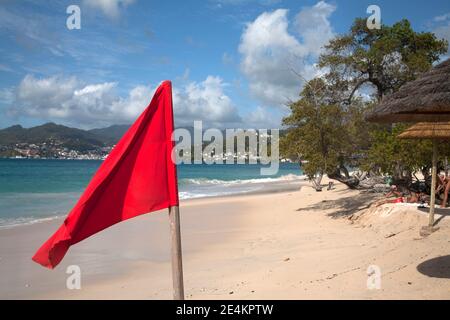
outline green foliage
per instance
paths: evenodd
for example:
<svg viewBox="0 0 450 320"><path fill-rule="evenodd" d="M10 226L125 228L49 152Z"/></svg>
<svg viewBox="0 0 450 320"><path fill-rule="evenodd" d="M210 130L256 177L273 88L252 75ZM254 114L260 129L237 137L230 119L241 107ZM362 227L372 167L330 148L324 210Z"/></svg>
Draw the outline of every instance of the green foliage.
<svg viewBox="0 0 450 320"><path fill-rule="evenodd" d="M300 100L289 105L292 114L283 119L283 124L289 127L286 133L281 139L280 148L282 155L309 161L303 165L304 172L311 178L317 174L332 173L339 167L354 160L356 155L354 151L359 150L354 147L364 144L359 133L367 127L362 116L364 109L362 104L357 103L345 109L331 101L329 88L323 79L317 78L308 82L301 93Z"/></svg>
<svg viewBox="0 0 450 320"><path fill-rule="evenodd" d="M281 140L280 148L282 155L309 161L303 168L306 174L311 178L318 174L326 173L338 177L344 166L357 167L382 174L386 173L400 177L419 170L426 172L431 162L431 142L424 140L401 140L396 137L407 125L388 126L369 123L364 120L364 112L371 107L385 95L396 91L405 83L414 79L421 73L430 69L433 63L447 51L448 41L436 39L434 34L427 32L415 32L407 20L402 20L391 26L383 25L381 29L369 30L366 26L366 19L357 18L348 33L332 39L319 59L319 66L329 71L324 77L311 80L305 86L300 95L300 99L290 105L291 114L282 121L289 128L286 134ZM363 101L354 94L368 85L373 89L374 95L371 101ZM446 155L448 148L442 148L442 155Z"/></svg>
<svg viewBox="0 0 450 320"><path fill-rule="evenodd" d="M397 178L409 178L413 172L422 172L426 177L431 166L432 154L432 141L428 139L400 139L396 137L411 125L399 124L392 128L388 126L371 131L372 144L368 152L367 157L363 162L361 168L367 171L373 171L391 175ZM440 141L438 147L439 160L444 161L446 157L450 157L450 146L448 142Z"/></svg>
<svg viewBox="0 0 450 320"><path fill-rule="evenodd" d="M400 178L405 175L409 175L413 172L419 171L425 168L430 168L431 164L432 146L432 142L428 140L406 139L400 139L396 137L409 126L401 123L401 125L397 125L392 128L389 126L372 131L371 136L373 142L363 163L362 168L368 171L374 171L380 173L385 173Z"/></svg>
<svg viewBox="0 0 450 320"><path fill-rule="evenodd" d="M326 52L319 58L319 67L327 67L330 71L327 75L327 80L350 101L357 89L364 85L369 84L375 88L376 96L379 100L385 95L395 91L406 82L416 78L418 74L429 69L438 58L447 51L448 44L447 40L438 40L435 35L429 32L414 32L408 20L404 19L391 26L384 25L379 29L368 29L366 25L366 19L357 18L351 28L350 32L332 39L326 47Z"/></svg>

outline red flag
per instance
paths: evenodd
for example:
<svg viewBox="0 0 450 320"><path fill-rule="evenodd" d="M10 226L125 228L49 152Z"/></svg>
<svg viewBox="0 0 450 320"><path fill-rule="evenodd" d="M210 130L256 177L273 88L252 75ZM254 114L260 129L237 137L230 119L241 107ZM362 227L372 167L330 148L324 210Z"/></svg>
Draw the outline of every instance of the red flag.
<svg viewBox="0 0 450 320"><path fill-rule="evenodd" d="M95 174L76 205L70 212L62 225L42 246L32 258L35 262L52 269L62 260L71 245L75 244L92 235L121 221L146 213L178 205L178 197L176 167L170 158L174 142L170 139L173 131L172 97L171 82L166 80L157 89L149 105L117 144Z"/></svg>

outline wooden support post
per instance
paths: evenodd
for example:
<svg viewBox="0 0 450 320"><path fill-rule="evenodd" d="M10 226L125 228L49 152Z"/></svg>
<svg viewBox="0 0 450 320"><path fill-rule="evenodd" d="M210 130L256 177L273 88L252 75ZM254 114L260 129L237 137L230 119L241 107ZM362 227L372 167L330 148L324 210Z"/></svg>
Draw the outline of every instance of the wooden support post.
<svg viewBox="0 0 450 320"><path fill-rule="evenodd" d="M172 267L173 289L173 296L174 300L184 300L183 268L182 265L182 253L181 240L180 225L179 206L169 207L169 215L171 238L171 253Z"/></svg>
<svg viewBox="0 0 450 320"><path fill-rule="evenodd" d="M436 195L435 195L437 175L437 143L436 139L433 139L433 144L432 165L432 177L431 194L430 205L429 218L429 222L428 227L433 228L434 223L435 201Z"/></svg>

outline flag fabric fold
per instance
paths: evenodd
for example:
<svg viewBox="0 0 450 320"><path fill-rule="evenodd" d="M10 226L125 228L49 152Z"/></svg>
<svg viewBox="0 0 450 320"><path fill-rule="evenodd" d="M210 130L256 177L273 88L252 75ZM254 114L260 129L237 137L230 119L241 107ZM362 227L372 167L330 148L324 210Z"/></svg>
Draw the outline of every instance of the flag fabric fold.
<svg viewBox="0 0 450 320"><path fill-rule="evenodd" d="M173 206L178 206L179 202L178 197L176 167L171 158L174 143L171 138L174 127L173 118L171 81L165 81L157 89L149 105L116 145L95 174L75 206L70 212L60 227L40 248L31 259L48 268L52 269L59 264L71 246L96 233L117 223L139 215Z"/></svg>

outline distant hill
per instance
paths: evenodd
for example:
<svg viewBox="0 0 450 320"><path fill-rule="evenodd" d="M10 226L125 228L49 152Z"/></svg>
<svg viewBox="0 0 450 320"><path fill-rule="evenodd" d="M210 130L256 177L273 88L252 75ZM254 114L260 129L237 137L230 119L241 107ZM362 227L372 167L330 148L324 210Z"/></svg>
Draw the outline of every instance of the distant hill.
<svg viewBox="0 0 450 320"><path fill-rule="evenodd" d="M45 142L50 143L57 144L69 149L79 151L83 151L96 149L100 147L111 146L117 143L117 142L128 129L131 125L114 125L104 128L100 128L88 130L79 129L53 123L47 123L39 126L28 128L24 128L20 125L16 125L0 130L0 146L9 146L22 143L33 144L41 144ZM192 139L194 134L194 127L183 127L190 132ZM280 134L281 136L285 133L283 129ZM220 131L225 135L225 130Z"/></svg>
<svg viewBox="0 0 450 320"><path fill-rule="evenodd" d="M20 143L35 144L40 144L45 142L50 143L56 143L73 150L77 150L81 151L93 149L107 145L108 143L104 138L88 131L56 124L54 123L45 123L47 124L29 128L24 128L19 125L12 126L5 129L0 130L0 145L8 146Z"/></svg>
<svg viewBox="0 0 450 320"><path fill-rule="evenodd" d="M87 130L79 129L53 123L47 123L39 126L28 128L24 128L20 125L15 125L4 129L0 129L0 146L9 146L22 143L33 144L41 144L45 142L51 142L73 150L84 151L106 146L111 146L117 143L127 130L129 129L130 125L114 125L104 128L99 128ZM186 129L193 135L193 128L187 127Z"/></svg>
<svg viewBox="0 0 450 320"><path fill-rule="evenodd" d="M130 125L114 125L104 128L100 128L88 130L89 133L93 134L97 137L101 139L106 143L110 144L114 144L123 136L125 132L129 129Z"/></svg>

